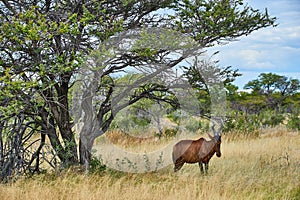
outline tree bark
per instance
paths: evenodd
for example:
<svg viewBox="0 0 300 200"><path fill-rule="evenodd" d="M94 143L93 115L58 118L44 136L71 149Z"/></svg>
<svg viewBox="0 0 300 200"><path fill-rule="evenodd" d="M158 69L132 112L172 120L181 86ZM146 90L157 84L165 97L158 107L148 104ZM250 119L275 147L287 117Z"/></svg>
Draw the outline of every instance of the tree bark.
<svg viewBox="0 0 300 200"><path fill-rule="evenodd" d="M80 163L84 168L85 172L88 173L89 171L91 158L92 156L92 149L95 138L91 136L86 134L82 134L80 137L79 145L80 159Z"/></svg>

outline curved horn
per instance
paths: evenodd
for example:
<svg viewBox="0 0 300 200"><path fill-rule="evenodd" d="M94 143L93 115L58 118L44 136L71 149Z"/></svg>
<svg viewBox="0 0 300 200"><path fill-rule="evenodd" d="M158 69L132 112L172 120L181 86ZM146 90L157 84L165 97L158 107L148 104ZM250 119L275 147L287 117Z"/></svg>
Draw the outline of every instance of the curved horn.
<svg viewBox="0 0 300 200"><path fill-rule="evenodd" d="M224 127L224 123L222 118L214 118L213 120L212 118L212 123L213 123L212 127L211 127L214 134L214 136L220 136L221 134L222 128ZM218 127L216 131L215 127L217 124L218 122L219 124L219 129Z"/></svg>
<svg viewBox="0 0 300 200"><path fill-rule="evenodd" d="M213 137L207 132L207 134L212 141Z"/></svg>

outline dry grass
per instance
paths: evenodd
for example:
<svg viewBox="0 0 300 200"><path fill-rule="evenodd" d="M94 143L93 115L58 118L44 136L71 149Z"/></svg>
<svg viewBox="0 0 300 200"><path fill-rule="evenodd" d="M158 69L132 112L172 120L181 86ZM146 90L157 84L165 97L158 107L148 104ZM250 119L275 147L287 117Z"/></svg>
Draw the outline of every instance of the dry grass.
<svg viewBox="0 0 300 200"><path fill-rule="evenodd" d="M275 130L269 130L262 134L256 138L248 138L230 139L230 136L225 136L222 146L223 157L219 158L213 157L210 164L210 170L209 174L204 176L199 174L199 169L197 165L185 165L179 173L173 174L171 165L157 172L141 174L133 174L109 171L101 175L91 175L87 177L83 175L79 175L75 173L64 173L59 176L52 174L36 176L30 179L24 179L12 184L0 186L0 199L94 199L207 199L273 199L300 199L300 137L299 133L293 133L282 130L280 133ZM155 144L145 142L144 145L155 145Z"/></svg>

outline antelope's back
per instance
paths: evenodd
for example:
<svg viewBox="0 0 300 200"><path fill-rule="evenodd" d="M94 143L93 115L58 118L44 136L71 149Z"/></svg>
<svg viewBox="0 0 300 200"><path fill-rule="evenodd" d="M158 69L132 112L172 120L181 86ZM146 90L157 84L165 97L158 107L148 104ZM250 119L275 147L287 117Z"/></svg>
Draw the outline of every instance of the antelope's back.
<svg viewBox="0 0 300 200"><path fill-rule="evenodd" d="M173 152L172 157L174 164L176 160L182 156L186 157L184 158L190 160L191 160L191 157L194 157L198 155L198 152L201 147L201 145L204 140L205 139L201 138L198 140L182 140L175 144L173 148ZM194 160L193 158L192 160Z"/></svg>

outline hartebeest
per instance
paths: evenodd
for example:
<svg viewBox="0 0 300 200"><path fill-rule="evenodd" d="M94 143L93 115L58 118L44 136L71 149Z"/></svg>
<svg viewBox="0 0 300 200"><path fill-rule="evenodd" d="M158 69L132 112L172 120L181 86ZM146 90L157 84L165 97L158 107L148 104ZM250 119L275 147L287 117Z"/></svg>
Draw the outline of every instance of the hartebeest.
<svg viewBox="0 0 300 200"><path fill-rule="evenodd" d="M203 171L204 173L203 166L204 163L206 172L208 171L208 167L209 161L214 154L215 154L215 152L217 157L221 157L220 144L221 146L221 137L220 132L222 127L222 125L218 131L217 130L216 132L214 128L215 124L211 127L214 133L214 137L213 137L208 133L209 138L212 140L208 141L203 138L201 138L197 140L182 140L178 142L178 143L174 145L173 150L172 156L174 165L174 172L175 172L181 169L185 162L186 163L198 163L199 165L200 170L203 174Z"/></svg>

